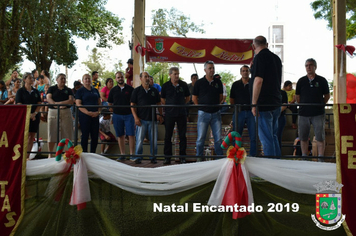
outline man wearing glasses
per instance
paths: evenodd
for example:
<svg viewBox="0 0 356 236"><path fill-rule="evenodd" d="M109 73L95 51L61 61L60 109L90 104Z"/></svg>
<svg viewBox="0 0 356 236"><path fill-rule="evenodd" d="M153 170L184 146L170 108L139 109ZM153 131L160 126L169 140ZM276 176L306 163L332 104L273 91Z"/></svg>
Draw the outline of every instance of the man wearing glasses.
<svg viewBox="0 0 356 236"><path fill-rule="evenodd" d="M180 159L181 163L185 163L186 150L187 142L186 136L187 124L187 112L185 107L165 107L165 130L164 151L165 159L164 164L170 164L171 160L170 156L172 156L172 141L171 141L174 129L175 123L177 123L178 132L179 136L179 151ZM161 103L164 105L185 105L189 101L190 95L187 83L179 79L179 67L171 67L169 71L170 80L163 84L161 92Z"/></svg>
<svg viewBox="0 0 356 236"><path fill-rule="evenodd" d="M199 107L198 110L197 135L196 148L196 154L198 157L203 156L204 146L205 141L208 128L209 124L211 127L214 139L214 147L216 155L224 155L221 146L222 141L221 134L222 127L221 122L221 118L220 107L208 106L210 107ZM192 99L195 105L219 105L223 98L223 87L222 83L220 79L214 79L215 70L213 61L207 61L204 65L205 76L197 81L194 86L193 95Z"/></svg>
<svg viewBox="0 0 356 236"><path fill-rule="evenodd" d="M308 156L308 141L310 129L310 125L312 124L314 128L315 137L317 141L318 156L324 156L325 146L325 109L324 104L326 104L330 97L328 82L324 77L320 76L315 73L317 66L316 61L312 58L306 60L305 65L307 75L299 79L297 83L296 90L296 99L298 103L314 103L322 104L319 106L300 106L299 113L299 125L298 129L299 135L301 142L301 146L302 156Z"/></svg>
<svg viewBox="0 0 356 236"><path fill-rule="evenodd" d="M116 107L109 109L114 112L112 118L115 131L118 138L118 144L120 149L121 155L125 155L125 130L129 140L129 145L130 155L133 155L135 151L135 141L134 137L135 133L135 122L130 107ZM124 83L124 73L119 71L115 75L115 79L118 85L111 89L109 94L108 101L109 106L116 105L130 105L130 101L132 93L134 89L129 85ZM125 156L121 156L118 160L125 160Z"/></svg>

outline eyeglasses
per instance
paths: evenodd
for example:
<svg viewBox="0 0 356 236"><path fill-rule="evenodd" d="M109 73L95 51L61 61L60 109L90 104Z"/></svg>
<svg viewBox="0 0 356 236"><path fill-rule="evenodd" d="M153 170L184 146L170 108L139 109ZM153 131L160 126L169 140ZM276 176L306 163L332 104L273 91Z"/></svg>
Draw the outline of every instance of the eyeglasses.
<svg viewBox="0 0 356 236"><path fill-rule="evenodd" d="M122 76L117 76L119 77L115 77L118 78L125 78Z"/></svg>

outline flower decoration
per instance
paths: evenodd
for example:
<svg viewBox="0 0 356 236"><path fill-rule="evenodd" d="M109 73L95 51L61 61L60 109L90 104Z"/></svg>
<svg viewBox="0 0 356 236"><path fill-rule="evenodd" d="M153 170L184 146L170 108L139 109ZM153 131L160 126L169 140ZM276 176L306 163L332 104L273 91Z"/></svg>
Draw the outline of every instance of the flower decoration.
<svg viewBox="0 0 356 236"><path fill-rule="evenodd" d="M76 164L77 160L79 159L81 154L83 151L81 146L79 145L74 147L75 146L70 147L65 153L63 157L64 160L68 163L72 164Z"/></svg>
<svg viewBox="0 0 356 236"><path fill-rule="evenodd" d="M245 162L244 161L246 156L246 152L244 148L241 148L237 149L236 147L230 146L227 151L227 158L232 159L233 159L236 164Z"/></svg>

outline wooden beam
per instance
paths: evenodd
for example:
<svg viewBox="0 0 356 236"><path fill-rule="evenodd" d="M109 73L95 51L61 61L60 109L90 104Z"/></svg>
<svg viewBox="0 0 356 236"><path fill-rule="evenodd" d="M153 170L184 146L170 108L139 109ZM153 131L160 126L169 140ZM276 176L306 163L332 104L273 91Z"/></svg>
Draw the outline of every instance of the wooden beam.
<svg viewBox="0 0 356 236"><path fill-rule="evenodd" d="M334 51L334 95L334 104L341 103L346 103L346 54L341 50L336 48L335 45L341 44L346 45L346 0L333 0L333 21Z"/></svg>
<svg viewBox="0 0 356 236"><path fill-rule="evenodd" d="M135 0L134 24L133 31L133 55L134 64L133 67L133 87L137 87L141 84L139 75L144 69L144 59L137 53L136 52L134 48L139 44L145 47L145 0Z"/></svg>

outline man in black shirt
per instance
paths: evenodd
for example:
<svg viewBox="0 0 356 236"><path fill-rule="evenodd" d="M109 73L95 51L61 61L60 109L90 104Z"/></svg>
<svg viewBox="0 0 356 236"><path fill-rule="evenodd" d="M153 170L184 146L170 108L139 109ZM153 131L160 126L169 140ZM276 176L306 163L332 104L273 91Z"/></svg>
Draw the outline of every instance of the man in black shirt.
<svg viewBox="0 0 356 236"><path fill-rule="evenodd" d="M318 106L300 106L299 113L299 123L298 130L301 143L302 156L308 156L308 141L309 137L310 125L313 124L315 136L317 141L318 156L324 156L325 146L325 109L324 104L326 104L330 97L328 82L325 78L320 76L315 73L317 66L317 62L311 58L306 60L305 65L307 75L299 79L297 83L296 90L296 99L298 103L318 103L322 105Z"/></svg>
<svg viewBox="0 0 356 236"><path fill-rule="evenodd" d="M256 127L255 118L251 111L251 99L250 95L249 82L250 78L249 77L250 73L249 68L246 64L240 68L241 79L233 83L230 93L230 105L239 104L238 111L237 128L235 122L235 112L233 118L233 129L242 135L243 129L245 124L247 124L250 140L250 149L249 156L256 156L257 152L256 143Z"/></svg>
<svg viewBox="0 0 356 236"><path fill-rule="evenodd" d="M197 156L203 156L204 145L209 124L213 133L214 141L214 147L216 155L224 155L221 146L222 141L221 134L222 127L221 122L221 117L220 108L217 106L215 107L212 106L208 107L199 107L198 110L197 135L197 139L196 146ZM212 78L215 73L214 61L207 61L204 65L205 76L197 81L194 86L193 97L192 99L195 105L215 105L219 105L223 98L223 88L221 80Z"/></svg>
<svg viewBox="0 0 356 236"><path fill-rule="evenodd" d="M167 156L172 156L172 141L171 141L174 129L175 123L177 123L177 125L179 136L179 156L185 156L186 154L187 138L186 140L187 118L187 113L185 107L165 107L165 130L164 151L165 159L164 164L170 164L171 158ZM179 79L179 67L171 67L169 71L170 80L164 84L163 84L161 92L161 103L164 105L185 105L189 100L189 90L187 84ZM181 163L185 163L185 157L180 157Z"/></svg>
<svg viewBox="0 0 356 236"><path fill-rule="evenodd" d="M135 142L134 138L135 132L135 125L134 118L131 111L131 107L112 107L113 114L112 121L113 119L113 124L117 137L121 155L125 154L125 130L129 140L129 145L130 155L134 155L135 146ZM109 106L116 105L124 105L129 106L132 93L134 89L129 85L124 83L124 73L119 71L115 75L115 79L118 85L111 89L109 94L108 101ZM125 156L123 156L118 159L121 160L125 160Z"/></svg>
<svg viewBox="0 0 356 236"><path fill-rule="evenodd" d="M254 40L252 45L255 53L255 55L251 69L251 87L252 105L258 105L258 115L257 112L256 107L252 107L252 112L255 117L258 117L258 132L260 140L263 146L263 151L265 156L281 156L281 151L279 145L277 133L278 131L278 120L281 110L281 87L282 65L280 58L269 50L266 38L262 36L258 36ZM259 106L261 105L267 105L265 106Z"/></svg>
<svg viewBox="0 0 356 236"><path fill-rule="evenodd" d="M155 120L152 120L152 110L156 109L152 109L151 105L161 105L160 97L159 93L157 89L149 85L149 76L148 72L143 72L140 74L141 86L135 88L132 94L131 99L131 106L145 106L143 107L130 107L135 121L136 127L136 143L135 154L141 155L143 152L143 141L147 132L150 140L150 146L151 156L153 153L157 154L157 125L154 124ZM159 108L159 120L161 124L163 121L162 112L162 108ZM138 164L141 163L142 157L138 157L132 160ZM150 157L152 163L157 163L155 158ZM154 140L153 139L152 129L152 125L154 125ZM156 117L156 115L153 116Z"/></svg>

